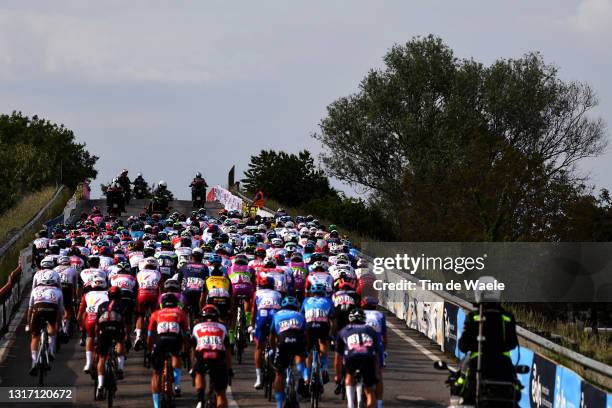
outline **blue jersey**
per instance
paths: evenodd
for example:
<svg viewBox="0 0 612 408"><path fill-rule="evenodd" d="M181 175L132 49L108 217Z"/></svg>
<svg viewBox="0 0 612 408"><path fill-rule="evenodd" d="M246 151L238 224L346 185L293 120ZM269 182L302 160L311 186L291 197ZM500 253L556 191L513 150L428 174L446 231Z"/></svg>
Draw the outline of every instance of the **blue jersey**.
<svg viewBox="0 0 612 408"><path fill-rule="evenodd" d="M205 284L205 280L209 275L208 267L204 264L198 263L190 263L179 270L179 279L181 283L181 288L183 292L202 292Z"/></svg>
<svg viewBox="0 0 612 408"><path fill-rule="evenodd" d="M318 326L322 324L328 324L334 316L334 305L330 298L324 297L309 297L304 300L301 311L304 315L308 325Z"/></svg>
<svg viewBox="0 0 612 408"><path fill-rule="evenodd" d="M304 332L306 327L306 322L304 316L300 313L296 311L290 310L279 310L274 316L272 326L272 331L278 335L281 335L290 331L299 331Z"/></svg>
<svg viewBox="0 0 612 408"><path fill-rule="evenodd" d="M338 333L337 338L337 352L342 355L346 360L356 356L364 356L377 357L382 367L384 360L384 351L380 334L375 331L372 327L365 324L357 325L349 324Z"/></svg>

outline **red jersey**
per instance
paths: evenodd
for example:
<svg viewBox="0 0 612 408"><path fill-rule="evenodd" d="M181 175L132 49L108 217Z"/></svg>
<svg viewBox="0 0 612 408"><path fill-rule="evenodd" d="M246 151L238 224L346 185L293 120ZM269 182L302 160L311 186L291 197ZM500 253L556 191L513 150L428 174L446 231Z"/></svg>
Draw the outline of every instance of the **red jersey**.
<svg viewBox="0 0 612 408"><path fill-rule="evenodd" d="M155 333L158 335L180 335L188 331L188 321L186 313L181 309L177 307L173 308L165 308L155 311L151 316L148 328L148 333Z"/></svg>

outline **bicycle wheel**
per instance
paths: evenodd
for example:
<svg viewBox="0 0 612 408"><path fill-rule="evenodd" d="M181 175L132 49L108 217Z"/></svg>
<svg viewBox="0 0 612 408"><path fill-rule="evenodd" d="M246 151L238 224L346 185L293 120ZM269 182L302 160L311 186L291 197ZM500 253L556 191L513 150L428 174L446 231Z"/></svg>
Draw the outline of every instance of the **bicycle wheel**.
<svg viewBox="0 0 612 408"><path fill-rule="evenodd" d="M47 331L43 329L40 342L37 365L38 365L38 386L44 386L44 377L48 368L48 353L47 349L48 345Z"/></svg>
<svg viewBox="0 0 612 408"><path fill-rule="evenodd" d="M238 315L236 324L235 333L236 338L235 339L235 349L236 359L239 365L242 363L243 351L243 347L244 337L242 332L244 325L244 315L241 303L238 307L237 312Z"/></svg>
<svg viewBox="0 0 612 408"><path fill-rule="evenodd" d="M319 358L319 354L317 348L313 348L313 355L311 373L310 383L311 393L311 408L319 408L320 388L320 379L319 364L320 366Z"/></svg>

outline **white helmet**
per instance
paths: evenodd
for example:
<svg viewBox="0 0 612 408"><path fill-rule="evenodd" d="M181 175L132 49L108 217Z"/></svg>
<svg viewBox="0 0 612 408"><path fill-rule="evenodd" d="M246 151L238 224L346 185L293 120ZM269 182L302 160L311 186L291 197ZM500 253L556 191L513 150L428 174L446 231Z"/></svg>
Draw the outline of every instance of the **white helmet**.
<svg viewBox="0 0 612 408"><path fill-rule="evenodd" d="M285 227L288 228L294 228L295 224L291 221L287 221L285 224Z"/></svg>
<svg viewBox="0 0 612 408"><path fill-rule="evenodd" d="M142 177L142 173L138 172L140 173L137 173L137 177Z"/></svg>
<svg viewBox="0 0 612 408"><path fill-rule="evenodd" d="M40 282L41 285L52 286L59 286L60 283L57 274L51 271L46 271L48 272L44 272L39 282Z"/></svg>
<svg viewBox="0 0 612 408"><path fill-rule="evenodd" d="M106 281L105 279L99 276L97 276L92 280L90 285L92 289L106 289L107 286Z"/></svg>
<svg viewBox="0 0 612 408"><path fill-rule="evenodd" d="M317 230L315 233L315 238L322 239L325 237L325 232L322 230Z"/></svg>
<svg viewBox="0 0 612 408"><path fill-rule="evenodd" d="M167 183L163 180L160 180L159 185L161 187L167 187Z"/></svg>
<svg viewBox="0 0 612 408"><path fill-rule="evenodd" d="M55 261L51 258L44 258L41 262L40 264L41 268L46 269L51 269L55 267Z"/></svg>
<svg viewBox="0 0 612 408"><path fill-rule="evenodd" d="M501 302L501 291L493 289L479 289L478 286L485 284L488 286L493 284L497 281L494 277L490 276L483 276L478 279L478 285L474 292L475 303L496 302Z"/></svg>
<svg viewBox="0 0 612 408"><path fill-rule="evenodd" d="M69 257L67 256L60 256L58 259L58 264L61 265L70 265L71 262Z"/></svg>

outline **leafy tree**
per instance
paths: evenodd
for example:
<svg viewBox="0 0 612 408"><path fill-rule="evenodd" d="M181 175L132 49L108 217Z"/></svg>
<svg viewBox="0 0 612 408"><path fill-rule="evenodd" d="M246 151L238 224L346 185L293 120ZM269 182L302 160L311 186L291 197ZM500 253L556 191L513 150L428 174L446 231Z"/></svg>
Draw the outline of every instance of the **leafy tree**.
<svg viewBox="0 0 612 408"><path fill-rule="evenodd" d="M361 82L357 93L338 99L330 105L315 137L327 148L321 159L328 174L339 179L368 189L372 198L395 222L396 231L406 239L419 240L540 240L557 239L550 226L563 218L563 201L577 192L582 181L575 171L575 164L583 158L600 154L607 144L603 122L588 115L597 104L596 96L587 84L560 81L556 67L546 64L538 53L530 53L519 59L499 60L487 67L471 59L459 60L438 37L415 38L403 46L395 45L384 58L386 66L383 70L371 70Z"/></svg>
<svg viewBox="0 0 612 408"><path fill-rule="evenodd" d="M330 187L329 181L323 172L315 166L313 156L306 150L302 151L297 154L289 154L282 151L278 152L271 150L262 150L258 155L252 156L247 170L244 174L243 184L248 191L254 194L258 188L263 190L264 194L277 200L288 206L298 206L312 199L336 195L335 190Z"/></svg>
<svg viewBox="0 0 612 408"><path fill-rule="evenodd" d="M73 188L80 182L95 177L97 173L94 167L98 157L92 155L85 149L85 145L75 142L74 133L62 125L53 124L47 120L35 116L31 118L24 116L19 112L14 112L10 115L0 115L0 196L4 197L0 205L0 212L11 206L22 194L40 189L45 186L59 182Z"/></svg>

